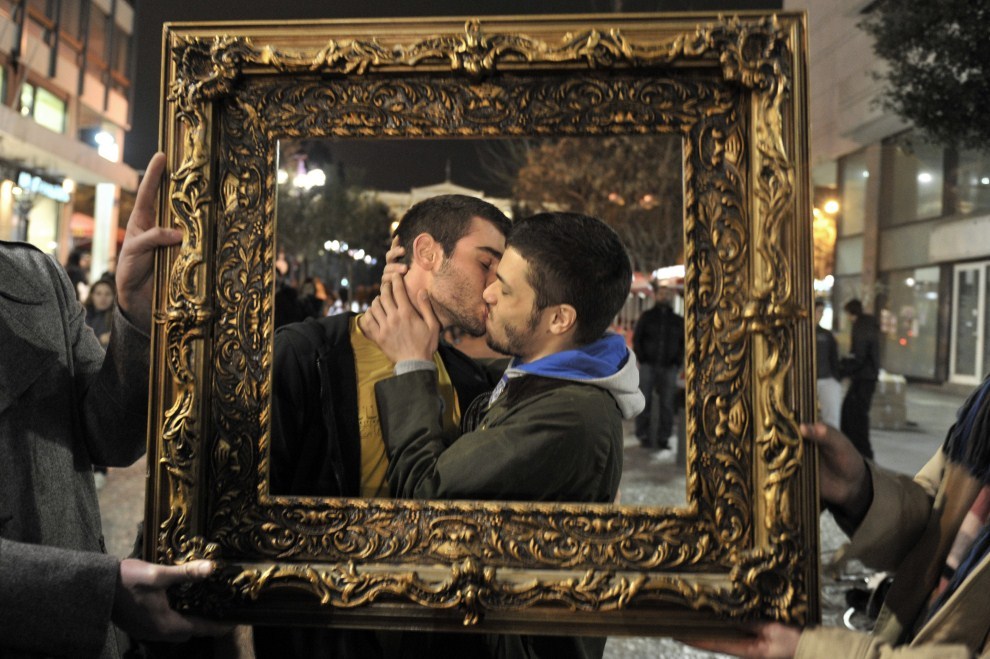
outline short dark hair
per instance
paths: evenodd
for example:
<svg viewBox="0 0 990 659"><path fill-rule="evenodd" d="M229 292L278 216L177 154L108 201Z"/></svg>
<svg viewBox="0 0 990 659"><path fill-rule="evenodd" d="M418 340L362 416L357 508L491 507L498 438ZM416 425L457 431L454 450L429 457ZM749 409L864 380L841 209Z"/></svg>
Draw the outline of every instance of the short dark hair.
<svg viewBox="0 0 990 659"><path fill-rule="evenodd" d="M577 330L574 339L583 346L601 338L627 299L632 281L632 267L627 251L615 231L599 219L575 213L542 213L515 222L505 245L514 248L526 260L528 267L528 282L536 293L536 310L541 310L555 304L569 304L577 310Z"/></svg>
<svg viewBox="0 0 990 659"><path fill-rule="evenodd" d="M845 303L844 308L845 312L851 315L858 316L863 316L863 307L862 302L858 299L852 299Z"/></svg>
<svg viewBox="0 0 990 659"><path fill-rule="evenodd" d="M816 309L820 307L824 307L825 305L825 301L821 298L816 298L814 302L814 306Z"/></svg>
<svg viewBox="0 0 990 659"><path fill-rule="evenodd" d="M445 258L450 256L456 244L469 230L472 218L478 217L491 223L504 235L508 233L511 223L507 216L495 206L478 198L465 195L452 194L435 196L421 201L411 207L404 215L395 232L406 251L406 263L411 256L413 242L418 234L427 233L442 246Z"/></svg>

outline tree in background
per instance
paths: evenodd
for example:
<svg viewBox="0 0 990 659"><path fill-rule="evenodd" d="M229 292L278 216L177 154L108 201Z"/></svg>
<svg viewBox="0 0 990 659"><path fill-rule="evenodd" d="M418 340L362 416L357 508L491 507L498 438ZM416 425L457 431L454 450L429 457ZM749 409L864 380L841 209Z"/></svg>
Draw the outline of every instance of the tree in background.
<svg viewBox="0 0 990 659"><path fill-rule="evenodd" d="M334 258L344 260L348 271L352 270L348 254L328 255L324 246L329 240L347 244L352 252L359 250L378 262L377 270L366 268L369 282L377 280L389 242L391 220L386 206L364 192L359 185L360 173L334 162L329 156L327 147L319 145L320 140L309 140L296 146L291 154L282 153L282 160L289 165L288 179L278 186L276 214L276 248L300 265L301 275L319 274L313 268L327 277L328 260ZM296 178L318 169L324 172L325 182L310 187L294 185Z"/></svg>
<svg viewBox="0 0 990 659"><path fill-rule="evenodd" d="M986 67L990 57L990 39L986 33L990 21L990 5L984 0L877 0L860 26L874 38L874 52L890 67L878 76L884 83L882 101L885 107L913 124L939 143L975 149L990 149L990 122L982 119L990 88Z"/></svg>
<svg viewBox="0 0 990 659"><path fill-rule="evenodd" d="M635 271L650 272L661 267L683 262L682 156L679 137L671 136L633 136L565 138L534 143L526 152L523 164L519 167L513 189L514 201L527 212L554 211L578 212L601 218L617 232L629 251Z"/></svg>

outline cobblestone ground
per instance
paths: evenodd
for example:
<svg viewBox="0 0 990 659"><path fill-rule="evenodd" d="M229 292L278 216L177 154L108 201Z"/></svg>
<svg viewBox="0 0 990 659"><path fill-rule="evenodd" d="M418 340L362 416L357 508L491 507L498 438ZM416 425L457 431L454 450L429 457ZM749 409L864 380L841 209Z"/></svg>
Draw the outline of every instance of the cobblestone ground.
<svg viewBox="0 0 990 659"><path fill-rule="evenodd" d="M878 464L892 470L912 474L936 451L964 396L914 385L907 392L908 429L897 431L873 429L871 436ZM686 500L685 473L671 453L656 461L638 445L629 426L627 430L623 479L620 487L622 504L682 505ZM129 468L110 470L105 484L99 492L108 552L123 558L131 552L138 524L144 514L145 463L143 459ZM606 645L605 659L711 658L725 656L689 648L670 639L638 637L611 637ZM840 626L846 609L845 594L850 587L863 585L872 572L857 563L845 566L838 574L824 568L822 576L823 624ZM822 564L828 566L834 554L847 539L830 516L826 513L821 520Z"/></svg>

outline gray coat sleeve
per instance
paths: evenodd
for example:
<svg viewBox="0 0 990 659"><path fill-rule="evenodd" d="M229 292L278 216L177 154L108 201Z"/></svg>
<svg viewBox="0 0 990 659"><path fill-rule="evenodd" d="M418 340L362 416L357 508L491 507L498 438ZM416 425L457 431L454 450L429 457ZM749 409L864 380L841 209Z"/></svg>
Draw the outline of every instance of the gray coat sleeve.
<svg viewBox="0 0 990 659"><path fill-rule="evenodd" d="M82 419L82 429L92 464L107 466L126 466L132 464L146 450L150 338L136 328L115 305L110 344L105 352L92 330L86 325L84 307L72 302L74 295L71 282L61 268L57 268L62 299L71 301L63 309L68 343L71 349L72 371Z"/></svg>
<svg viewBox="0 0 990 659"><path fill-rule="evenodd" d="M0 427L0 453L18 461L5 465L9 476L0 486L0 655L10 648L36 654L80 657L101 656L112 633L111 613L119 576L119 560L101 551L98 505L92 482L91 464L128 465L143 453L146 445L149 340L116 311L109 355L105 353L92 331L85 325L83 309L76 300L67 276L47 257L18 249L4 265L7 273L31 282L20 287L28 302L11 301L5 306L7 335L19 339L19 349L36 345L30 361L8 360L26 370L7 380L23 387L10 391Z"/></svg>
<svg viewBox="0 0 990 659"><path fill-rule="evenodd" d="M99 370L93 373L89 353L92 349L90 338L96 339L88 327L80 328L80 335L88 334L85 341L80 337L79 353L77 378L81 378L85 393L82 401L83 425L88 448L94 464L109 466L128 466L145 453L147 442L147 416L149 389L149 337L132 325L119 309L115 308L110 344Z"/></svg>
<svg viewBox="0 0 990 659"><path fill-rule="evenodd" d="M119 571L119 561L114 557L94 552L83 552L16 542L0 539L0 633L0 655L3 649L16 649L39 654L78 657L99 657L111 629L109 623Z"/></svg>

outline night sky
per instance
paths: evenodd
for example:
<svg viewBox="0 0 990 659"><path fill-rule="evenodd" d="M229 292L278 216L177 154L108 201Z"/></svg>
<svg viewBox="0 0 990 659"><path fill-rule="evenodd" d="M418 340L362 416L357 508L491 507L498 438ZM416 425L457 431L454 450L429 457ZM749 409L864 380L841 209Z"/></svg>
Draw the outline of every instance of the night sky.
<svg viewBox="0 0 990 659"><path fill-rule="evenodd" d="M426 2L411 0L314 1L307 0L135 0L135 71L132 127L125 144L124 161L140 171L157 148L159 127L162 24L166 22L212 20L234 21L247 20L329 19L440 16L582 13L608 13L618 4L624 12L657 11L707 11L751 9L781 9L782 1L754 0L745 1L709 0L474 0L433 0ZM406 141L387 143L338 145L334 157L363 174L361 182L367 186L390 190L402 190L443 181L449 161L454 183L482 190L489 195L502 196L507 192L486 178L478 163L478 147L471 141L430 140L416 143ZM382 168L381 163L395 163Z"/></svg>

